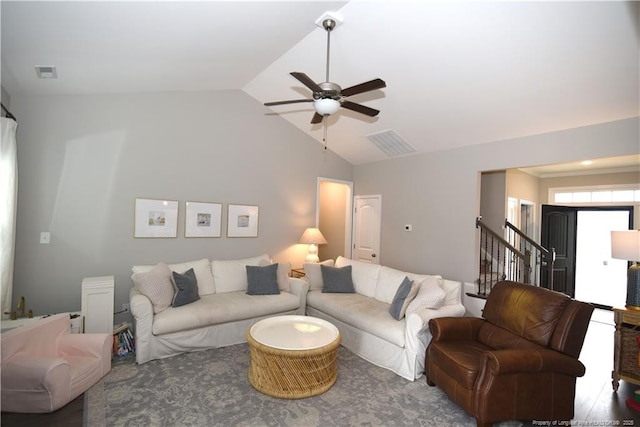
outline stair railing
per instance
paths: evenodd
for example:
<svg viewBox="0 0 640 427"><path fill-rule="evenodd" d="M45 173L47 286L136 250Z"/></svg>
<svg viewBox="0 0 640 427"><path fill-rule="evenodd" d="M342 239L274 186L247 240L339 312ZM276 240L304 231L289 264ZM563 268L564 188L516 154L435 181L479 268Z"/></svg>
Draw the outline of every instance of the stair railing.
<svg viewBox="0 0 640 427"><path fill-rule="evenodd" d="M548 267L548 287L553 290L553 266L555 258L555 249L548 250L531 239L506 220L505 225L508 231L508 240L492 229L479 216L476 220L476 228L480 228L480 263L479 274L477 282L478 288L477 297L486 298L494 284L501 280L510 280L537 286L541 285L542 267Z"/></svg>
<svg viewBox="0 0 640 427"><path fill-rule="evenodd" d="M476 219L476 228L480 228L480 265L478 281L478 291L477 296L484 298L489 294L494 284L502 280L509 280L518 281L524 283L529 283L530 260L531 258L530 253L521 251L492 229L482 221L481 216Z"/></svg>
<svg viewBox="0 0 640 427"><path fill-rule="evenodd" d="M549 289L553 290L553 268L555 260L555 248L546 249L536 242L507 220L505 220L505 228L509 231L508 240L513 242L517 241L517 247L522 251L528 251L533 254L533 264L531 272L531 283L537 286L546 285L543 281L544 277L542 275L543 271L543 267L548 267L548 275L546 276ZM513 240L511 236L514 236Z"/></svg>

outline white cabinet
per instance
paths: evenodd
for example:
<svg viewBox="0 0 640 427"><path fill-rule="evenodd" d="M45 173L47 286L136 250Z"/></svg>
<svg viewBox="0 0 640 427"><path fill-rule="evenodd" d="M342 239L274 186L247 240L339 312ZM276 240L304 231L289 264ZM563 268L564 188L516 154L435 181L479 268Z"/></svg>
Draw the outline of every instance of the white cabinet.
<svg viewBox="0 0 640 427"><path fill-rule="evenodd" d="M102 276L98 277L83 278L82 283L82 296L81 311L84 322L84 333L113 333L114 295L114 276Z"/></svg>

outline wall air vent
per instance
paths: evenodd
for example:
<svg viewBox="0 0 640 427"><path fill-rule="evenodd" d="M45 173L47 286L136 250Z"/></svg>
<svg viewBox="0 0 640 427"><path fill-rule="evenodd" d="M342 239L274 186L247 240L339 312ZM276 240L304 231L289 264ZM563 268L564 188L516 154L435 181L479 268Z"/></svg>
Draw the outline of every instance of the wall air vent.
<svg viewBox="0 0 640 427"><path fill-rule="evenodd" d="M57 78L57 71L55 66L35 66L35 68L38 78L43 79L53 79Z"/></svg>
<svg viewBox="0 0 640 427"><path fill-rule="evenodd" d="M388 130L368 135L366 137L384 153L388 156L392 157L415 153L415 149L412 147L397 134L392 130Z"/></svg>

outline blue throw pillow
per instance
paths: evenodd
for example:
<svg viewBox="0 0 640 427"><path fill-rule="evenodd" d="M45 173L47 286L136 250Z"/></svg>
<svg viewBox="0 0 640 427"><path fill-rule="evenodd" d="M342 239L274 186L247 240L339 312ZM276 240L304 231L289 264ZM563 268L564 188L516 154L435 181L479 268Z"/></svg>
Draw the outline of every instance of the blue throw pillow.
<svg viewBox="0 0 640 427"><path fill-rule="evenodd" d="M407 307L409 304L415 297L419 289L419 286L405 276L404 280L399 287L389 308L390 315L396 320L402 319L405 315Z"/></svg>
<svg viewBox="0 0 640 427"><path fill-rule="evenodd" d="M172 272L173 280L175 286L177 290L173 298L172 307L177 307L191 303L196 301L200 298L198 294L198 290L196 276L192 267L183 274L180 274L176 272Z"/></svg>
<svg viewBox="0 0 640 427"><path fill-rule="evenodd" d="M280 291L277 280L277 275L278 263L265 266L252 266L248 265L246 266L248 287L247 292L248 295L269 295L280 294Z"/></svg>
<svg viewBox="0 0 640 427"><path fill-rule="evenodd" d="M324 265L320 266L322 274L323 284L322 293L355 293L355 291L352 279L352 266L350 265L340 268L332 267Z"/></svg>

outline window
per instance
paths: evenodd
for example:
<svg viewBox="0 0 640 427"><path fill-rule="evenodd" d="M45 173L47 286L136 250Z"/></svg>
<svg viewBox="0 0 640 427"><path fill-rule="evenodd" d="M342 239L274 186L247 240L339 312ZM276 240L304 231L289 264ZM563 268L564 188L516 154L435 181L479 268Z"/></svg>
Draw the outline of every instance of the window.
<svg viewBox="0 0 640 427"><path fill-rule="evenodd" d="M586 188L555 188L549 189L549 199L550 203L559 204L578 204L582 205L589 204L609 204L632 203L640 203L640 184L630 184L632 185L609 186L597 186Z"/></svg>

